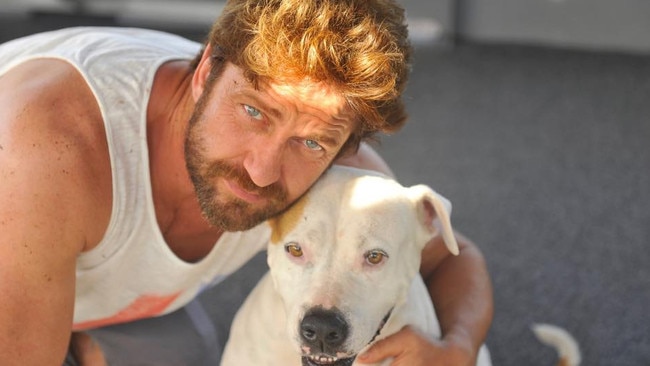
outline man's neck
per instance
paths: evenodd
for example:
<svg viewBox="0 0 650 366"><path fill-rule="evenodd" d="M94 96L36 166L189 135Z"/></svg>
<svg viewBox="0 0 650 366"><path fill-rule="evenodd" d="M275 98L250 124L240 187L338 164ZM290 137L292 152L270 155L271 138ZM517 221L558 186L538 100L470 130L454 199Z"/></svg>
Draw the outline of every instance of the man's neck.
<svg viewBox="0 0 650 366"><path fill-rule="evenodd" d="M207 254L220 235L219 231L210 227L202 216L194 190L186 168L184 154L184 142L187 125L195 104L191 91L191 79L192 75L187 62L172 62L164 65L157 71L148 107L147 132L153 201L159 226L170 248L180 257L189 261L195 260Z"/></svg>

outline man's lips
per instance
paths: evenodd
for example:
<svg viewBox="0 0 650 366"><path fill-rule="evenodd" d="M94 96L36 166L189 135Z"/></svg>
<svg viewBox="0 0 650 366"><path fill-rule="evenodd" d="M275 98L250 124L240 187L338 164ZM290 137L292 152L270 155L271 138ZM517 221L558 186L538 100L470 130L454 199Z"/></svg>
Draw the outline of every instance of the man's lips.
<svg viewBox="0 0 650 366"><path fill-rule="evenodd" d="M233 180L225 180L225 183L233 195L241 199L250 203L254 203L258 202L262 200L262 198L259 194L248 191L243 188Z"/></svg>

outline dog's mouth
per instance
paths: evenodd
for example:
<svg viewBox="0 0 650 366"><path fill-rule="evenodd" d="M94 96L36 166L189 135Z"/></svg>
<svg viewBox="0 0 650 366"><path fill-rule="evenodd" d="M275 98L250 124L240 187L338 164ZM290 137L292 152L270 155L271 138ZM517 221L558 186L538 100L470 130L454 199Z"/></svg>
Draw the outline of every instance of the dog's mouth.
<svg viewBox="0 0 650 366"><path fill-rule="evenodd" d="M302 355L302 366L351 366L354 362L356 358L357 354L343 358L334 357L326 354L320 354L316 355ZM392 313L393 309L391 308L385 316L380 323L376 332L372 338L367 344L371 344L379 335L383 329L384 325L386 324Z"/></svg>
<svg viewBox="0 0 650 366"><path fill-rule="evenodd" d="M338 358L325 355L312 355L308 356L302 356L302 366L351 366L356 358L356 355L351 357L345 358Z"/></svg>

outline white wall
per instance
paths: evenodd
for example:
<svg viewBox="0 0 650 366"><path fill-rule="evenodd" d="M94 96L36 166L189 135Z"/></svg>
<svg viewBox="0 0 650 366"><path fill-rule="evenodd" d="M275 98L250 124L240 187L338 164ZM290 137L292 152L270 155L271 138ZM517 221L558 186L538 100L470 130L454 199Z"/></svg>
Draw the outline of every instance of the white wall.
<svg viewBox="0 0 650 366"><path fill-rule="evenodd" d="M574 47L590 49L641 52L650 52L650 1L646 0L460 0L457 28L460 36L468 39L484 41L501 41L531 44L545 44L566 47Z"/></svg>
<svg viewBox="0 0 650 366"><path fill-rule="evenodd" d="M398 0L404 7L406 11L412 37L417 41L424 42L433 42L446 40L454 36L455 20L455 0ZM428 33L428 38L422 37Z"/></svg>
<svg viewBox="0 0 650 366"><path fill-rule="evenodd" d="M414 41L421 43L433 43L453 37L456 31L459 37L471 40L491 42L511 42L525 44L536 44L587 49L650 53L650 0L398 0L405 6ZM125 18L136 18L140 21L149 21L173 23L210 24L223 5L223 0L83 0L87 11L98 13L108 13ZM23 11L30 8L51 9L66 9L71 7L76 0L0 0L0 12Z"/></svg>

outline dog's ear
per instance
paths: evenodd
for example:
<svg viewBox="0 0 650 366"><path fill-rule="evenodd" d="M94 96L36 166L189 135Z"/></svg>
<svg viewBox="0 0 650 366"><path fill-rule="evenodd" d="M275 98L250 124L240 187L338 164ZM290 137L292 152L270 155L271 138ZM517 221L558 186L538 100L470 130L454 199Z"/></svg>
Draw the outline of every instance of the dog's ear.
<svg viewBox="0 0 650 366"><path fill-rule="evenodd" d="M440 228L444 242L449 251L455 255L459 255L459 248L454 235L450 220L451 208L451 203L429 187L425 185L417 185L409 188L411 196L416 206L418 219L426 231L432 237L437 234Z"/></svg>

